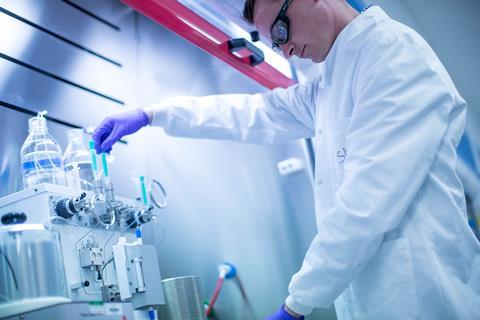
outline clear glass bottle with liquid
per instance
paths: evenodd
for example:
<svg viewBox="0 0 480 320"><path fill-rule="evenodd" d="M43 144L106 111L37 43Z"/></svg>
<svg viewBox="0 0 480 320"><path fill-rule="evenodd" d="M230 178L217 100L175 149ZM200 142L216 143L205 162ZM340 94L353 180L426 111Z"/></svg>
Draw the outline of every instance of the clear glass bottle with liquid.
<svg viewBox="0 0 480 320"><path fill-rule="evenodd" d="M49 134L46 120L44 116L47 112L40 112L37 117L30 118L28 122L29 130L29 134L21 149L21 161L24 189L44 183L60 185L66 184L62 161L62 152L60 146L54 138Z"/></svg>
<svg viewBox="0 0 480 320"><path fill-rule="evenodd" d="M92 167L91 156L86 144L84 133L82 129L72 129L67 132L69 143L65 151L63 160L67 181L67 185L74 188L79 188L85 190L94 190L94 177Z"/></svg>

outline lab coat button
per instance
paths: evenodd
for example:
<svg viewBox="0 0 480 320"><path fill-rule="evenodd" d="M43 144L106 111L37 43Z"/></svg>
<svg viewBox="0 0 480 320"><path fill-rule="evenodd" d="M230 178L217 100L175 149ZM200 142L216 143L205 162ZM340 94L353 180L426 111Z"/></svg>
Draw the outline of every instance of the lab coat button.
<svg viewBox="0 0 480 320"><path fill-rule="evenodd" d="M318 135L322 135L323 134L323 130L322 129L318 129L317 131Z"/></svg>
<svg viewBox="0 0 480 320"><path fill-rule="evenodd" d="M320 186L323 185L323 180L322 179L318 179L317 183L319 187Z"/></svg>

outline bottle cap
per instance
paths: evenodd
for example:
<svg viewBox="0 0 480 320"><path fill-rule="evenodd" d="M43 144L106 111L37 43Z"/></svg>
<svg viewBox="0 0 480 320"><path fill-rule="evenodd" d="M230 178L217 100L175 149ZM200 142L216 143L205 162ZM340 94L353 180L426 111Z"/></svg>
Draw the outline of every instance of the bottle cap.
<svg viewBox="0 0 480 320"><path fill-rule="evenodd" d="M34 118L30 118L28 122L29 131L36 130L46 130L47 128L46 119L43 117L32 117Z"/></svg>
<svg viewBox="0 0 480 320"><path fill-rule="evenodd" d="M47 113L47 111L42 111L38 113L36 117L30 118L28 122L29 131L36 130L45 130L47 129L46 118L44 117Z"/></svg>
<svg viewBox="0 0 480 320"><path fill-rule="evenodd" d="M84 140L84 133L83 129L71 129L67 131L67 136L69 141L74 141L83 142Z"/></svg>

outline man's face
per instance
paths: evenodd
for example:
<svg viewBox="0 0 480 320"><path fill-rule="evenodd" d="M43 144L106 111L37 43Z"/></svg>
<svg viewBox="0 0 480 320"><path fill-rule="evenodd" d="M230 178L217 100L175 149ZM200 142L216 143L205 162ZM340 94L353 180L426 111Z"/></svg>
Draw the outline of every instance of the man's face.
<svg viewBox="0 0 480 320"><path fill-rule="evenodd" d="M317 63L324 61L334 42L336 35L332 11L336 6L331 4L336 0L292 0L286 12L286 14L290 21L289 34L289 38L288 42L280 46L286 58L294 56L305 59L309 59ZM254 16L255 24L260 33L271 41L271 28L285 0L257 0L255 7Z"/></svg>

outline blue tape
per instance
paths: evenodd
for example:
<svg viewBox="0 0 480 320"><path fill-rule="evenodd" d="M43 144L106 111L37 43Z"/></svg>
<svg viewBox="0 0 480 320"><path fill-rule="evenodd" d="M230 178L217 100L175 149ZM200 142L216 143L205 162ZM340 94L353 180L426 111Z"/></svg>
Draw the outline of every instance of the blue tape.
<svg viewBox="0 0 480 320"><path fill-rule="evenodd" d="M23 162L22 164L22 168L24 171L28 171L33 170L37 168L46 169L57 168L61 168L62 160L58 158L54 158L48 159L49 158L45 159L42 159L34 161Z"/></svg>

